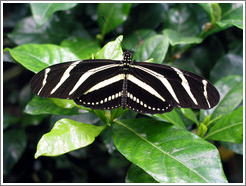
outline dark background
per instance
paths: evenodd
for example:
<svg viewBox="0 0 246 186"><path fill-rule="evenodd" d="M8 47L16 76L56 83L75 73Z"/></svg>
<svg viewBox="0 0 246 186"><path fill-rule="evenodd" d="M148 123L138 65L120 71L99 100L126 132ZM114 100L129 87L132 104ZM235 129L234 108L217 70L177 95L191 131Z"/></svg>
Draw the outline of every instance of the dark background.
<svg viewBox="0 0 246 186"><path fill-rule="evenodd" d="M56 157L41 157L34 159L37 144L42 135L49 131L55 120L55 116L42 115L40 116L33 116L23 113L26 103L31 99L33 95L30 90L29 82L34 74L18 64L9 62L13 59L5 57L3 65L3 129L4 139L3 158L4 182L63 182L67 183L72 182L93 182L110 183L125 182L125 177L130 164L116 149L110 153L103 143L100 137L96 138L95 142L90 146ZM48 32L54 38L49 43L59 44L65 38L69 35L86 37L83 31L79 32L79 29L84 28L90 36L95 37L100 31L95 17L97 4L82 4L77 6L71 11L57 12L56 16L65 19L55 24L66 25L65 31L65 35L58 33L61 28L53 27ZM165 25L165 15L163 12L173 6L179 6L171 4L164 4L160 6L152 4L134 4L127 21L115 29L116 34L127 34L134 30L145 27L160 29ZM210 49L210 57L216 56L216 54L219 50L228 51L231 43L235 40L243 40L243 31L235 27L232 27L223 31L210 36L201 44L196 46L183 55L188 58L196 53L202 48ZM17 43L7 36L13 31L19 21L31 15L30 4L3 4L3 48L17 46ZM225 173L229 182L243 182L243 157L221 146L219 148ZM101 45L115 38L114 34L108 33ZM214 42L215 38L220 45L217 49L211 51L211 42ZM144 21L147 17L151 20L151 15L156 21ZM203 75L207 78L209 73L203 70ZM160 28L156 28L156 22L159 23ZM143 21L136 21L140 16ZM70 21L68 17L72 17Z"/></svg>

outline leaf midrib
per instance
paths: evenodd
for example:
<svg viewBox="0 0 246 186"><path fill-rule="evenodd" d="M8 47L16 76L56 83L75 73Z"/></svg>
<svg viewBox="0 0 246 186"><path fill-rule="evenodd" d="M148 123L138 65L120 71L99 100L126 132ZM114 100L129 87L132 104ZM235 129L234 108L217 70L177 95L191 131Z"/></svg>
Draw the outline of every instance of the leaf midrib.
<svg viewBox="0 0 246 186"><path fill-rule="evenodd" d="M215 134L221 132L225 130L236 126L242 124L242 122L237 122L239 123L236 123L232 125L227 126L212 132L203 138L206 139Z"/></svg>
<svg viewBox="0 0 246 186"><path fill-rule="evenodd" d="M118 121L115 122L121 125L126 128L132 132L137 136L152 146L168 156L181 164L189 170L193 172L207 182L209 182L208 180L201 175L199 173L188 166L186 165L182 162L177 159L173 156L163 150L155 145L155 144L152 143L140 135L135 131L123 123L122 123Z"/></svg>

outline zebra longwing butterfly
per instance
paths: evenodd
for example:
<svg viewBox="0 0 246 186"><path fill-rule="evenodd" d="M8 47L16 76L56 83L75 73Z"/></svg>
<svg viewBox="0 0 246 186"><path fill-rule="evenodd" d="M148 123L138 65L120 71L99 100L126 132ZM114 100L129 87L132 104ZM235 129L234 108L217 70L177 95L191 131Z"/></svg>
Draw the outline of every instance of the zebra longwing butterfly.
<svg viewBox="0 0 246 186"><path fill-rule="evenodd" d="M132 61L132 54L129 52L123 52L123 61L117 60L104 60L106 59L82 60L62 63L51 66L41 71L34 76L31 81L31 88L35 94L41 97L49 97L67 99L73 99L77 105L81 105L95 109L108 110L120 107L124 109L127 107L132 110L137 112L154 114L159 113L169 112L175 107L202 109L209 109L215 106L219 101L219 94L215 87L207 80L202 77L190 72L173 67L159 64Z"/></svg>

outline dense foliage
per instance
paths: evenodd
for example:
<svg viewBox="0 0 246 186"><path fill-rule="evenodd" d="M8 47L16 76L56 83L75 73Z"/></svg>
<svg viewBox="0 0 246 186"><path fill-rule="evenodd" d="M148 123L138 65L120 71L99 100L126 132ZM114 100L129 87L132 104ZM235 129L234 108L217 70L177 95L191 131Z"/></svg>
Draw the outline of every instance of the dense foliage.
<svg viewBox="0 0 246 186"><path fill-rule="evenodd" d="M222 4L215 3L187 4L93 4L59 3L5 4L3 6L4 14L4 69L3 73L4 93L3 128L3 158L4 182L122 182L177 183L184 182L215 183L242 182L243 127L243 5L226 3ZM177 108L169 113L151 115L138 113L128 110L117 109L109 111L95 110L76 105L72 100L51 99L34 96L29 87L29 82L33 74L53 64L80 59L122 59L122 52L124 48L135 52L134 58L138 61L146 61L170 65L194 72L210 80L217 88L221 97L218 105L211 110L197 110Z"/></svg>

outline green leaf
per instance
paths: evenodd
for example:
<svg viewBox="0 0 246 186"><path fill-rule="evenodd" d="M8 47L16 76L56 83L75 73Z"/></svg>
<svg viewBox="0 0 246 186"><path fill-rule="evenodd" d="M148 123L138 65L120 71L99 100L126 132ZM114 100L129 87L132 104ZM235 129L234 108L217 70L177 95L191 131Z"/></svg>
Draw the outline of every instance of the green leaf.
<svg viewBox="0 0 246 186"><path fill-rule="evenodd" d="M138 61L145 61L148 59L153 58L153 62L161 64L163 61L166 55L168 48L169 45L167 37L166 37L162 35L157 35L152 37L151 37L144 42L138 49L135 55L134 54L134 59L136 59Z"/></svg>
<svg viewBox="0 0 246 186"><path fill-rule="evenodd" d="M159 182L168 183L223 183L227 182L225 175L224 175L218 151L214 145L200 138L195 134L168 124L162 122L149 119L137 119L133 120L117 120L113 126L113 137L117 148L127 159L141 168Z"/></svg>
<svg viewBox="0 0 246 186"><path fill-rule="evenodd" d="M14 59L21 64L27 69L36 73L49 66L55 64L63 62L78 60L79 59L77 56L65 49L56 45L48 44L39 44L41 45L35 44L27 44L19 46L18 46L12 49L7 48L4 50L8 50Z"/></svg>
<svg viewBox="0 0 246 186"><path fill-rule="evenodd" d="M198 19L199 17L200 11L198 15L195 11L197 5L195 4L185 4L185 3L180 6L174 6L174 7L167 10L167 15L163 18L165 18L164 22L165 24L165 28L174 30L177 32L182 33L183 36L192 36L190 37L197 36L200 32L200 27Z"/></svg>
<svg viewBox="0 0 246 186"><path fill-rule="evenodd" d="M227 27L233 25L241 29L243 29L243 4L241 3L222 3L218 4L220 5L222 12L221 20L216 22L216 24L220 27L226 28Z"/></svg>
<svg viewBox="0 0 246 186"><path fill-rule="evenodd" d="M31 3L31 10L35 21L38 26L40 26L44 24L52 15L54 13L57 11L63 10L67 10L72 8L76 6L78 4L76 3Z"/></svg>
<svg viewBox="0 0 246 186"><path fill-rule="evenodd" d="M199 3L199 5L203 7L209 14L210 15L212 24L214 24L217 22L215 21L220 21L221 17L221 9L218 3Z"/></svg>
<svg viewBox="0 0 246 186"><path fill-rule="evenodd" d="M119 36L115 41L108 42L96 55L95 58L98 59L107 59L122 60L123 58L123 53L120 43L121 45L122 39L123 41L123 36Z"/></svg>
<svg viewBox="0 0 246 186"><path fill-rule="evenodd" d="M174 110L170 111L172 112L169 112L161 114L157 114L150 116L153 118L164 121L168 122L177 126L178 127L180 127L186 129L186 128L181 118L178 113Z"/></svg>
<svg viewBox="0 0 246 186"><path fill-rule="evenodd" d="M105 127L106 126L96 126L92 125L67 119L62 119L58 121L57 121L54 126L50 132L43 135L39 142L37 146L37 150L35 154L35 158L38 158L40 156L57 156L68 152L80 148L87 146L92 143Z"/></svg>
<svg viewBox="0 0 246 186"><path fill-rule="evenodd" d="M230 114L227 115L223 117L216 123L213 126L209 131L205 137L204 139L208 139L221 141L237 143L241 143L243 140L243 106L241 106L241 107L237 109Z"/></svg>
<svg viewBox="0 0 246 186"><path fill-rule="evenodd" d="M78 35L81 37L89 37L89 35L85 29L82 25L76 22L74 17L67 16L67 14L58 14L60 15L55 15L47 22L41 27L37 28L35 23L33 17L27 17L23 19L15 25L14 29L8 36L13 42L19 45L26 44L34 43L39 44L44 44L49 43L56 44L60 44L60 42L66 38L70 37L71 35L75 36Z"/></svg>
<svg viewBox="0 0 246 186"><path fill-rule="evenodd" d="M3 134L3 173L4 175L8 174L8 173L19 160L24 152L27 144L27 138L24 130L22 129L12 129L5 131Z"/></svg>
<svg viewBox="0 0 246 186"><path fill-rule="evenodd" d="M221 78L230 75L238 75L243 76L243 56L235 55L237 54L228 53L218 60L213 68L210 73L210 79L212 82L216 82L217 81Z"/></svg>
<svg viewBox="0 0 246 186"><path fill-rule="evenodd" d="M3 109L3 114L2 116L3 120L2 125L3 123L3 130L6 129L12 125L17 123L18 121L19 123L20 118L9 114L4 110Z"/></svg>
<svg viewBox="0 0 246 186"><path fill-rule="evenodd" d="M196 123L197 127L199 123L199 121L198 123L197 117L192 109L188 108L182 108L180 109L183 115L187 118L195 123Z"/></svg>
<svg viewBox="0 0 246 186"><path fill-rule="evenodd" d="M53 98L49 98L50 101L60 107L63 108L69 109L75 107L77 104L72 100L65 100L67 99L63 100L65 99Z"/></svg>
<svg viewBox="0 0 246 186"><path fill-rule="evenodd" d="M208 129L206 125L203 123L201 123L198 128L198 130L197 134L199 137L203 137L206 133Z"/></svg>
<svg viewBox="0 0 246 186"><path fill-rule="evenodd" d="M132 164L129 169L128 168L127 175L125 181L127 183L159 183L156 180L140 168L137 166L133 164Z"/></svg>
<svg viewBox="0 0 246 186"><path fill-rule="evenodd" d="M103 37L113 29L115 28L127 19L127 17L130 11L131 5L130 3L100 3L98 6L97 12L99 20L99 24L101 31L101 33ZM105 19L105 21L101 19L101 17L102 15Z"/></svg>
<svg viewBox="0 0 246 186"><path fill-rule="evenodd" d="M63 41L61 44L62 47L69 50L70 51L81 59L91 59L92 55L92 54L96 54L100 49L100 45L99 44L96 40L86 38L82 38L74 37Z"/></svg>
<svg viewBox="0 0 246 186"><path fill-rule="evenodd" d="M211 109L207 110L201 110L200 113L200 121L204 120L206 116L211 115L211 119L231 113L241 102L243 98L243 77L234 75L235 76L228 76L221 79L215 84L215 86L219 92L220 96L220 100L218 104L218 105Z"/></svg>
<svg viewBox="0 0 246 186"><path fill-rule="evenodd" d="M64 108L60 107L53 103L50 99L46 98L42 98L37 96L34 96L32 100L28 103L24 111L29 114L34 115L44 114L48 114L67 115L72 115L77 114L79 113L78 108L70 108L72 107ZM62 100L64 101L63 106L65 106L65 107L71 104L71 100ZM55 100L52 97L53 101Z"/></svg>
<svg viewBox="0 0 246 186"><path fill-rule="evenodd" d="M172 46L180 44L198 44L202 42L204 40L201 38L197 37L193 37L185 36L180 33L179 32L172 29L165 29L163 32L163 34L167 37L169 41Z"/></svg>

